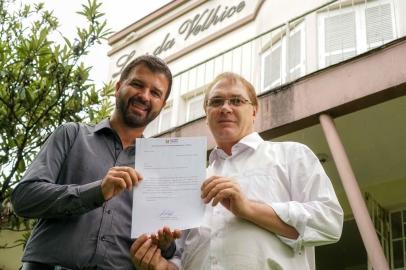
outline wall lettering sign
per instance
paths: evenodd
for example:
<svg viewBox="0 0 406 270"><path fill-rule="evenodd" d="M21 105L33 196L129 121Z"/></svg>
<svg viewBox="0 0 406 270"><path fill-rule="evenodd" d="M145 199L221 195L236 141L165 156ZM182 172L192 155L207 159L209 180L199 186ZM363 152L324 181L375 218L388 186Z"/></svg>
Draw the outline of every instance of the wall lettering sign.
<svg viewBox="0 0 406 270"><path fill-rule="evenodd" d="M176 22L160 28L166 32L158 31L152 32L152 35L139 41L143 45L135 45L132 50L129 44L127 53L123 54L116 58L114 67L115 71L112 75L113 78L117 77L128 62L135 58L137 50L141 54L152 54L164 58L169 55L180 51L185 48L202 40L208 36L214 34L231 25L241 19L252 14L263 0L251 1L243 0L240 1L232 0L226 1L208 1L201 8L197 10L195 14L186 13L185 19L179 19L173 21Z"/></svg>

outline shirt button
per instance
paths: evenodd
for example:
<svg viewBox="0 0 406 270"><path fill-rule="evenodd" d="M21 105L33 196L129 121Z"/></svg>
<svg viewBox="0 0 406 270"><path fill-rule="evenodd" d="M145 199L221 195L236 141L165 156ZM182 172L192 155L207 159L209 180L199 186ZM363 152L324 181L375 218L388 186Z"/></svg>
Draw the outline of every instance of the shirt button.
<svg viewBox="0 0 406 270"><path fill-rule="evenodd" d="M106 241L106 237L105 236L101 236L101 241Z"/></svg>

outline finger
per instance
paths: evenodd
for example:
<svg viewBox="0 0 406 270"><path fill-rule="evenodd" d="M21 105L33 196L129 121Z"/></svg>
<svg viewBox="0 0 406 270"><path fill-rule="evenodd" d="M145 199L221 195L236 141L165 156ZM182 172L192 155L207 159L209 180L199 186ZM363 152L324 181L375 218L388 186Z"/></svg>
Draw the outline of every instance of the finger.
<svg viewBox="0 0 406 270"><path fill-rule="evenodd" d="M172 231L171 232L170 228L165 226L164 228L159 231L162 231L162 235L161 239L163 239L173 241L175 239L176 239L180 238L181 234L181 231L177 229L176 229Z"/></svg>
<svg viewBox="0 0 406 270"><path fill-rule="evenodd" d="M169 227L166 227L166 225L163 229L162 233L163 235L163 239L169 242L173 240L173 234Z"/></svg>
<svg viewBox="0 0 406 270"><path fill-rule="evenodd" d="M211 201L214 197L216 197L219 192L225 189L232 188L234 184L228 181L226 182L221 182L219 183L210 190L203 199L204 202L207 203Z"/></svg>
<svg viewBox="0 0 406 270"><path fill-rule="evenodd" d="M158 247L155 251L155 252L152 257L150 263L150 269L155 269L152 267L158 266L161 259L161 251Z"/></svg>
<svg viewBox="0 0 406 270"><path fill-rule="evenodd" d="M202 198L206 197L209 192L219 184L225 182L232 182L232 180L228 178L222 177L216 177L216 178L210 181L205 187L202 191Z"/></svg>
<svg viewBox="0 0 406 270"><path fill-rule="evenodd" d="M150 250L150 249L154 247L156 245L152 245L151 239L148 239L140 246L138 250L135 251L134 257L136 262L138 262L138 266L139 265L145 268L146 263L145 261L145 257Z"/></svg>
<svg viewBox="0 0 406 270"><path fill-rule="evenodd" d="M156 249L157 251L157 246L155 245L151 245L145 253L144 257L142 258L141 267L143 269L148 269L150 265L151 261L152 258L155 253Z"/></svg>
<svg viewBox="0 0 406 270"><path fill-rule="evenodd" d="M135 240L130 249L130 254L133 255L134 255L137 250L144 244L144 242L148 240L148 236L144 234L142 235Z"/></svg>
<svg viewBox="0 0 406 270"><path fill-rule="evenodd" d="M125 175L127 174L128 177L128 174L124 172L116 169L117 168L113 168L109 171L108 176L110 178L121 178L123 181L125 185L125 188L129 187L128 186L128 180L125 179Z"/></svg>
<svg viewBox="0 0 406 270"><path fill-rule="evenodd" d="M214 179L220 178L219 177L219 176L212 176L210 177L204 181L201 187L202 192L210 182L211 183Z"/></svg>
<svg viewBox="0 0 406 270"><path fill-rule="evenodd" d="M216 179L212 179L205 184L203 188L203 185L202 188L201 198L205 198L212 188L215 187L218 182L218 179L220 178L214 178Z"/></svg>
<svg viewBox="0 0 406 270"><path fill-rule="evenodd" d="M234 190L230 188L229 189L225 189L218 193L217 196L214 197L212 202L212 206L215 206L220 202L225 199L233 199L235 197Z"/></svg>
<svg viewBox="0 0 406 270"><path fill-rule="evenodd" d="M163 229L161 229L163 234L169 235L173 234L172 233L169 227L165 226L164 225Z"/></svg>
<svg viewBox="0 0 406 270"><path fill-rule="evenodd" d="M151 237L152 243L156 245L160 244L159 243L159 238L156 234L152 234Z"/></svg>
<svg viewBox="0 0 406 270"><path fill-rule="evenodd" d="M172 233L170 229L168 227L164 227L164 228L159 230L158 234L159 240L159 248L164 249L168 248L173 239L172 237Z"/></svg>
<svg viewBox="0 0 406 270"><path fill-rule="evenodd" d="M158 233L158 237L159 239L163 239L164 238L166 233L167 233L168 228L164 227L164 228L159 230ZM169 231L170 233L170 230Z"/></svg>
<svg viewBox="0 0 406 270"><path fill-rule="evenodd" d="M138 180L138 182L142 180L143 180L143 176L142 175L138 170L134 169L134 172Z"/></svg>
<svg viewBox="0 0 406 270"><path fill-rule="evenodd" d="M128 189L131 189L133 185L132 180L129 173L125 170L117 170L113 172L113 175L116 177L118 177L122 178L126 185L127 190Z"/></svg>
<svg viewBox="0 0 406 270"><path fill-rule="evenodd" d="M165 237L162 229L161 228L158 232L157 236L158 238L158 243L161 248L162 246L165 242L164 236Z"/></svg>
<svg viewBox="0 0 406 270"><path fill-rule="evenodd" d="M136 186L142 178L142 175L137 171L134 168L126 166L118 166L113 169L117 172L123 172L127 173L131 182L131 186Z"/></svg>
<svg viewBox="0 0 406 270"><path fill-rule="evenodd" d="M136 267L136 269L144 269L145 267L145 263L144 258L152 246L151 241L151 239L147 239L147 240L143 242L139 248L134 251L132 259Z"/></svg>
<svg viewBox="0 0 406 270"><path fill-rule="evenodd" d="M173 239L179 239L181 237L182 233L180 230L176 229L173 231Z"/></svg>
<svg viewBox="0 0 406 270"><path fill-rule="evenodd" d="M126 184L121 177L116 177L112 176L106 179L106 184L112 185L109 187L113 189L114 189L114 195L121 192L126 188Z"/></svg>
<svg viewBox="0 0 406 270"><path fill-rule="evenodd" d="M133 186L134 186L138 185L139 181L143 180L142 179L142 175L137 171L133 168L129 167L124 167L126 171L129 175Z"/></svg>

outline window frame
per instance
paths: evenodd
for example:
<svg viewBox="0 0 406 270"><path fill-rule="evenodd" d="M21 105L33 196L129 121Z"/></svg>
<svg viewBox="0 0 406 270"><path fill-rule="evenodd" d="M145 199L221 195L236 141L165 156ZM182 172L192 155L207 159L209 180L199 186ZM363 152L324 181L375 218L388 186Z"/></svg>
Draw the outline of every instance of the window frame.
<svg viewBox="0 0 406 270"><path fill-rule="evenodd" d="M193 95L189 95L185 97L186 107L186 122L189 122L199 118L205 115L204 112L203 106L204 98L204 92L202 91L197 91L199 92L195 92ZM201 114L193 117L190 116L191 110L192 104L197 101L201 101Z"/></svg>
<svg viewBox="0 0 406 270"><path fill-rule="evenodd" d="M392 26L393 36L392 40L396 39L398 30L396 27L396 20L393 0L379 0L379 1L357 4L346 7L341 7L318 13L317 18L318 51L318 66L320 70L333 64L327 63L326 62L327 57L347 53L352 51L352 49L339 50L332 52L326 53L325 42L325 19L347 13L354 12L355 20L355 55L344 59L338 62L344 61L369 50L375 47L369 45L367 39L367 29L365 12L369 8L389 4L390 6ZM387 40L378 45L378 46L388 42L391 40Z"/></svg>
<svg viewBox="0 0 406 270"><path fill-rule="evenodd" d="M279 33L275 35L281 35L281 37L275 41L277 42L270 41L262 48L261 53L261 75L260 86L261 92L266 91L275 87L291 81L291 75L295 70L300 69L299 76L298 78L305 75L306 69L306 39L305 24L305 20L303 20L290 27L289 36L290 37L300 32L300 60L298 64L293 67L289 67L288 50L289 52L289 44L286 33ZM268 84L265 84L265 62L267 57L274 52L281 47L281 58L280 69L278 79L272 81ZM272 41L272 35L271 38Z"/></svg>

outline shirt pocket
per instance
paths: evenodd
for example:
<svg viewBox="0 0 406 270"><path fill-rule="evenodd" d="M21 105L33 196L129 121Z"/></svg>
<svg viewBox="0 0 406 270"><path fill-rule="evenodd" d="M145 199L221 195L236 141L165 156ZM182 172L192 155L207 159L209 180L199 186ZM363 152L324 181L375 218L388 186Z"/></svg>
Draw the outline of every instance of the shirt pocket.
<svg viewBox="0 0 406 270"><path fill-rule="evenodd" d="M278 200L277 192L278 180L270 173L265 170L261 169L256 169L243 172L238 175L233 177L239 184L242 191L250 200L262 202L266 203L270 203Z"/></svg>

